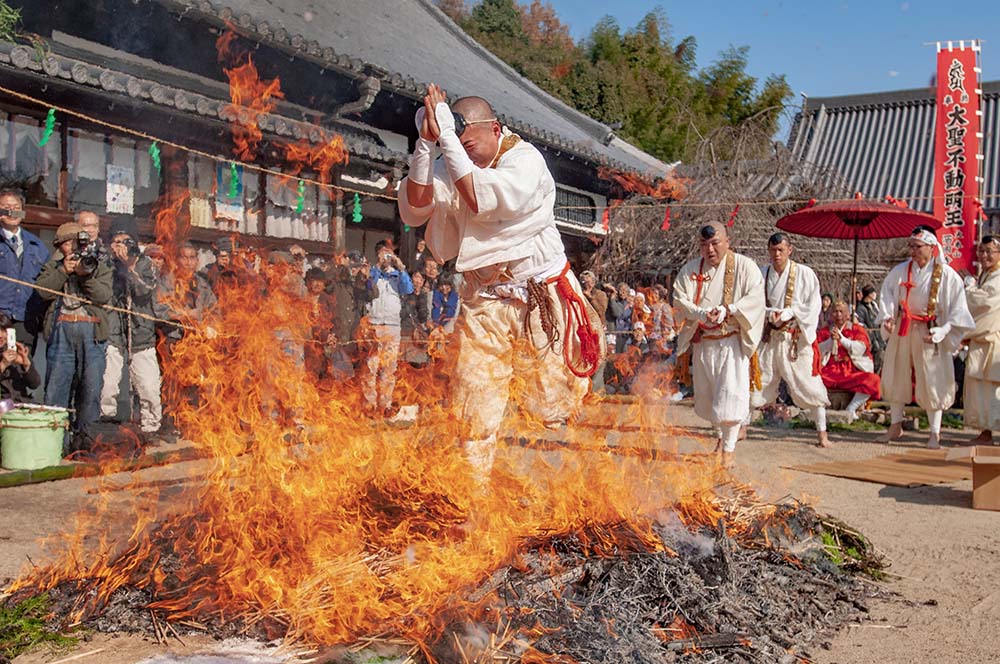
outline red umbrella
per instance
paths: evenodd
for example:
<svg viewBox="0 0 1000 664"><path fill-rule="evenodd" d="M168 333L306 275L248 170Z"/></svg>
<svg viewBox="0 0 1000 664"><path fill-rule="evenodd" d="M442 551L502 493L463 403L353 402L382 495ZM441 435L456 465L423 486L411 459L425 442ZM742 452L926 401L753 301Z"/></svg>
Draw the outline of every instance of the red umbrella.
<svg viewBox="0 0 1000 664"><path fill-rule="evenodd" d="M806 207L783 217L776 224L779 229L792 233L812 237L854 240L852 279L852 295L857 289L857 265L859 240L883 239L908 237L918 225L926 225L935 230L941 227L942 223L931 215L891 203L855 198Z"/></svg>

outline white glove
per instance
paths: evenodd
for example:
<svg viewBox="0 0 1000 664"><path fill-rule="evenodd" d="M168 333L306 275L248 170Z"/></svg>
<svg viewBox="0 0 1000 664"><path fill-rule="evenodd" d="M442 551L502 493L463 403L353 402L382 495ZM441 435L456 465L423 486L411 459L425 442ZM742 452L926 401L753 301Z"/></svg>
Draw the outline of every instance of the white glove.
<svg viewBox="0 0 1000 664"><path fill-rule="evenodd" d="M967 275L964 279L964 284L966 288L970 288L977 285L977 281L972 275Z"/></svg>
<svg viewBox="0 0 1000 664"><path fill-rule="evenodd" d="M456 182L473 171L474 165L463 147L459 138L455 132L454 117L448 105L440 101L435 108L435 115L440 131L438 142L444 157L446 167L452 182Z"/></svg>
<svg viewBox="0 0 1000 664"><path fill-rule="evenodd" d="M727 317L727 311L725 307L720 305L713 309L718 312L719 316L717 324L721 325Z"/></svg>
<svg viewBox="0 0 1000 664"><path fill-rule="evenodd" d="M791 309L787 308L784 308L780 310L779 320L782 322L786 322L792 319L794 315Z"/></svg>
<svg viewBox="0 0 1000 664"><path fill-rule="evenodd" d="M939 327L933 327L928 330L931 337L932 343L937 344L941 343L950 331L951 327L950 323L947 323Z"/></svg>

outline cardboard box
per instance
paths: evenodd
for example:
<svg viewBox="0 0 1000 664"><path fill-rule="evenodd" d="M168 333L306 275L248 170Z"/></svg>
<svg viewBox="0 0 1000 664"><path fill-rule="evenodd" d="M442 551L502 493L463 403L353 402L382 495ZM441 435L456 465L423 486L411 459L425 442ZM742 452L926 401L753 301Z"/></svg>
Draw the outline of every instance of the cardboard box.
<svg viewBox="0 0 1000 664"><path fill-rule="evenodd" d="M973 470L973 490L972 505L974 509L1000 511L1000 447L988 446L972 446L950 449L946 455L946 460L965 458L971 458Z"/></svg>

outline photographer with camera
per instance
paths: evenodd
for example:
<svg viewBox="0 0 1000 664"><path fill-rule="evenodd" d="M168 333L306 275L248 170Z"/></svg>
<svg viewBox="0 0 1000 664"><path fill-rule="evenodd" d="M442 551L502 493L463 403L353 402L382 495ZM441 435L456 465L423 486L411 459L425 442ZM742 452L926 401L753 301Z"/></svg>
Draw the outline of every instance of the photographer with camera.
<svg viewBox="0 0 1000 664"><path fill-rule="evenodd" d="M0 274L28 283L34 283L49 257L49 252L40 239L20 226L25 216L24 208L25 198L19 190L8 189L0 192ZM17 340L25 344L29 350L29 356L34 352L38 324L45 304L30 286L0 280L0 311L13 319L9 327L15 330ZM19 394L18 398L26 398L27 394Z"/></svg>
<svg viewBox="0 0 1000 664"><path fill-rule="evenodd" d="M45 404L76 409L74 427L77 432L87 434L100 415L100 396L105 366L105 348L109 332L107 311L101 306L111 301L113 288L111 268L87 253L90 237L78 223L64 223L57 229L54 242L58 252L44 265L36 283L47 291L39 291L41 298L50 303L45 315L43 331L46 341ZM76 438L75 449L84 449L85 436ZM76 297L63 297L55 292ZM86 304L75 298L88 300Z"/></svg>
<svg viewBox="0 0 1000 664"><path fill-rule="evenodd" d="M110 336L106 356L107 360L100 402L102 415L109 419L117 419L119 394L123 368L127 362L129 383L139 398L141 432L149 434L160 432L162 410L160 393L161 375L155 348L156 336L154 320L140 316L113 311L110 317ZM141 253L133 224L121 219L112 230L109 248L113 261L113 303L115 307L155 317L157 282L151 259Z"/></svg>

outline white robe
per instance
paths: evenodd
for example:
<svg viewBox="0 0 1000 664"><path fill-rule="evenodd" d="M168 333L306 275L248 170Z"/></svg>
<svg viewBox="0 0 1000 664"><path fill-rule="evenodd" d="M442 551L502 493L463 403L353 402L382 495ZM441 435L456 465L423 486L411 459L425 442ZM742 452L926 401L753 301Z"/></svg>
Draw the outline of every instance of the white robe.
<svg viewBox="0 0 1000 664"><path fill-rule="evenodd" d="M466 453L482 478L489 476L498 432L509 397L546 425L558 425L580 409L591 381L572 373L562 356L563 344L571 344L571 357L580 359L580 339L565 329L564 306L554 282L546 285L553 304L560 339L553 348L547 347L537 308L529 314L522 287L529 278L545 279L562 274L568 263L554 217L555 183L541 154L535 147L522 140L501 155L495 168L472 168L478 212L473 212L452 183L441 159L435 166L432 202L420 208L409 204L406 179L400 184L398 204L402 220L413 228L428 224L424 240L438 261L456 259L456 269L463 274L462 301L451 345L457 349L452 387L452 403L467 430ZM583 301L591 324L601 338L600 356L604 356L603 324L582 294L579 283L571 271L565 275L569 285ZM530 334L525 332L525 318L530 317Z"/></svg>
<svg viewBox="0 0 1000 664"><path fill-rule="evenodd" d="M816 339L818 320L822 304L819 281L813 270L803 264L795 264L796 276L789 310L792 316L785 330L772 330L769 341L761 344L758 353L761 376L761 390L752 392L751 405L757 408L776 400L781 379L785 380L792 398L798 407L813 409L829 405L827 391L820 375L813 373L814 363L813 343ZM785 297L792 264L790 260L781 274L772 265L763 269L768 303L767 314L785 309ZM793 338L789 331L796 326L801 332Z"/></svg>
<svg viewBox="0 0 1000 664"><path fill-rule="evenodd" d="M456 258L456 270L461 273L482 270L481 281L490 282L489 271L500 264L510 270L514 281L522 282L531 277L542 278L559 272L566 262L565 251L554 217L555 184L540 152L532 145L522 140L501 156L496 168L474 168L472 174L479 212L475 214L461 197L451 181L441 159L435 164L433 201L425 207L415 207L408 202L407 177L400 183L398 205L403 222L414 228L427 224L425 240L434 257L441 262Z"/></svg>
<svg viewBox="0 0 1000 664"><path fill-rule="evenodd" d="M878 323L891 319L895 320L895 328L889 336L882 367L882 397L891 404L906 404L915 398L918 405L926 410L945 410L954 403L956 385L952 358L964 337L976 326L968 309L963 280L950 266L943 264L935 314L937 327L947 326L948 332L940 344L929 344L923 340L928 331L928 324L913 320L907 337L899 337L901 302L906 296L905 284L910 259L892 268L881 287ZM911 278L914 285L909 294L909 310L915 315L924 315L927 308L935 259L922 268L913 261Z"/></svg>
<svg viewBox="0 0 1000 664"><path fill-rule="evenodd" d="M703 283L700 301L696 301L697 283L692 277L698 274L702 259L696 258L684 265L674 281L675 323L683 325L678 338L678 355L692 347L691 363L696 414L717 426L742 422L749 413L750 397L750 357L759 344L763 328L765 302L762 276L758 267L751 259L735 253L735 268L731 308L733 313L724 320L723 329L712 334L737 333L722 339L704 339L691 345L699 322L703 322L708 311L723 303L726 259L716 268L705 267L705 274L709 280Z"/></svg>
<svg viewBox="0 0 1000 664"><path fill-rule="evenodd" d="M975 285L967 287L966 292L969 308L976 321L976 328L969 336L969 351L966 361L964 392L965 424L970 427L1000 432L1000 267L979 278Z"/></svg>

